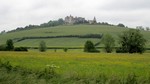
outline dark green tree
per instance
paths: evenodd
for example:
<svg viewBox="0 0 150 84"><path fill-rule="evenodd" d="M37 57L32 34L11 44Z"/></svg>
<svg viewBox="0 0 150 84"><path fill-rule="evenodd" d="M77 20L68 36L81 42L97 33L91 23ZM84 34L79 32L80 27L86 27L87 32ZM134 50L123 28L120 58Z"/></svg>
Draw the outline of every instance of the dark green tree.
<svg viewBox="0 0 150 84"><path fill-rule="evenodd" d="M60 25L64 24L64 20L62 18L58 19L59 26Z"/></svg>
<svg viewBox="0 0 150 84"><path fill-rule="evenodd" d="M86 42L84 46L84 52L96 52L97 51L94 45L91 41L86 41Z"/></svg>
<svg viewBox="0 0 150 84"><path fill-rule="evenodd" d="M41 41L39 47L39 51L41 52L45 52L47 48L46 45L47 44L43 41Z"/></svg>
<svg viewBox="0 0 150 84"><path fill-rule="evenodd" d="M6 46L6 50L11 51L14 49L13 41L10 39L8 41L7 39Z"/></svg>
<svg viewBox="0 0 150 84"><path fill-rule="evenodd" d="M102 43L104 44L104 48L107 53L111 53L112 52L115 45L115 41L113 37L111 35L107 34L103 36L105 37L102 38Z"/></svg>
<svg viewBox="0 0 150 84"><path fill-rule="evenodd" d="M145 45L146 41L142 34L141 35L140 30L130 29L130 30L123 32L123 34L119 36L120 40L119 38L119 43L121 44L121 48L120 46L121 51L127 53L127 52L130 53L143 53L145 49Z"/></svg>
<svg viewBox="0 0 150 84"><path fill-rule="evenodd" d="M121 27L125 27L125 25L121 23L120 22L117 26Z"/></svg>

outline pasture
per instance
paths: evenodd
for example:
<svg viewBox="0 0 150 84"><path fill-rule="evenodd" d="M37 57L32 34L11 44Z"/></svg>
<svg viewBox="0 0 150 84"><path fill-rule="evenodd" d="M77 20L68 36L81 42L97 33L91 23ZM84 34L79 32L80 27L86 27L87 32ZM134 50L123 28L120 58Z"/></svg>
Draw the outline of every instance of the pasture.
<svg viewBox="0 0 150 84"><path fill-rule="evenodd" d="M130 74L134 74L138 77L137 78L142 80L150 77L150 53L138 54L121 54L111 53L113 54L99 53L96 54L92 53L77 53L71 52L67 53L63 52L48 52L44 53L38 52L0 52L0 57L1 61L9 61L12 66L21 66L21 67L35 71L39 71L50 66L56 66L55 70L57 74L61 75L61 78L62 80L57 79L57 81L68 80L70 80L66 78L78 77L80 79L88 79L89 81L97 77L102 74L109 78L116 77L122 79L126 77Z"/></svg>

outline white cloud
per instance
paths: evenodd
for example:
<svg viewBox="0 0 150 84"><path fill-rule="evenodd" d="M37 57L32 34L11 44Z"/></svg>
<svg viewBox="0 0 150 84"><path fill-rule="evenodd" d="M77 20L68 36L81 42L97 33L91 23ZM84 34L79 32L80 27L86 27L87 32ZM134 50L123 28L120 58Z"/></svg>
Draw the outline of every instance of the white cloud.
<svg viewBox="0 0 150 84"><path fill-rule="evenodd" d="M121 22L128 26L133 27L138 26L136 25L150 26L150 19L149 21L150 15L150 4L149 6L150 0L103 0L0 0L0 31L5 30L11 30L17 28L15 27L25 26L31 24L38 24L52 20L60 18L64 18L66 16L71 14L74 16L80 16L84 17L88 19L93 19L94 16L96 16L98 21L105 21L111 23L117 24Z"/></svg>

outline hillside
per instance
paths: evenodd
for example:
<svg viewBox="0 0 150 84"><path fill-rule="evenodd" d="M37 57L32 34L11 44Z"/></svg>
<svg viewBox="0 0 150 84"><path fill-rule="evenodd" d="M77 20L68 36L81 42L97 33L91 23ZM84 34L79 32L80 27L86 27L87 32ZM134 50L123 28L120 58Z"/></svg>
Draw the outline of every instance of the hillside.
<svg viewBox="0 0 150 84"><path fill-rule="evenodd" d="M102 35L108 33L112 35L117 41L118 37L118 33L119 34L123 31L128 30L128 28L124 28L115 26L97 25L65 25L63 26L49 27L33 29L20 31L8 33L1 35L0 36L0 45L5 44L6 40L9 39L13 39L15 43L14 43L17 48L17 46L32 47L38 47L40 42L40 41L44 40L46 43L48 47L83 47L85 41L90 40L94 42L94 43L98 43L100 40L100 38L79 38L79 36L85 36L93 34L91 35ZM150 32L146 31L142 31L142 33L144 36L148 41L146 47L150 48ZM117 42L116 40L116 44L117 46ZM102 46L101 44L100 46Z"/></svg>

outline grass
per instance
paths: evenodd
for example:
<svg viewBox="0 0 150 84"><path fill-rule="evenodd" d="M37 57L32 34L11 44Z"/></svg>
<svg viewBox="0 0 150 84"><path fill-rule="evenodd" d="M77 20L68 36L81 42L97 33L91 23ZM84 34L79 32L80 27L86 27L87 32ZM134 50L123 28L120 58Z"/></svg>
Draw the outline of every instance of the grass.
<svg viewBox="0 0 150 84"><path fill-rule="evenodd" d="M59 77L57 78L50 79L49 81L58 82L52 84L57 84L62 82L67 83L72 83L87 84L84 82L88 82L91 84L97 84L91 82L95 81L96 82L98 80L103 79L107 78L107 82L115 80L115 81L122 80L126 81L128 77L128 75L130 80L133 77L130 77L135 75L136 80L140 81L145 79L145 80L149 78L150 76L150 53L138 54L121 54L111 53L113 54L99 53L96 54L92 53L82 53L66 52L68 53L62 52L55 52L57 53L51 52L47 52L43 53L39 52L0 52L0 60L4 62L8 60L13 67L18 66L20 66L24 68L30 70L28 71L33 70L34 72L41 71L50 66L56 66L55 70L58 75L59 73ZM9 76L9 75L12 77L16 75L13 73L9 73L3 72L3 74L6 74L1 78L4 79L6 75ZM24 76L28 78L28 82L32 80L32 75L35 76L34 74L29 74L29 76ZM34 81L40 81L41 83L42 84L43 80L41 79L35 79L34 77ZM20 78L20 74L15 74ZM1 71L0 69L0 74L2 74ZM105 83L108 84L112 84L110 83ZM99 77L103 76L102 77L102 78Z"/></svg>
<svg viewBox="0 0 150 84"><path fill-rule="evenodd" d="M24 37L34 37L39 36L37 37L44 36L50 36L71 35L78 35L95 34L104 34L108 33L112 35L115 38L116 42L116 46L117 44L118 34L119 34L123 31L128 30L128 28L124 28L113 26L97 25L72 25L68 26L60 26L54 27L42 28L27 30L15 32L6 34L0 35L0 45L5 43L7 39L21 38ZM16 43L15 42L15 46L23 46L25 47L29 45L31 47L37 46L39 45L38 42L42 40L45 40L47 43L48 47L55 46L66 46L73 47L71 46L78 47L84 44L85 40L94 40L94 42L97 42L101 39L86 39L70 38L56 38L54 39L40 39L24 40L20 42ZM147 31L142 31L142 33L147 40L148 40L146 46L147 47L149 48L150 46L150 33Z"/></svg>
<svg viewBox="0 0 150 84"><path fill-rule="evenodd" d="M29 53L22 52L18 53L14 52L1 52L0 55L0 59L10 61L13 65L17 65L32 69L42 69L46 67L46 65L51 65L53 64L60 67L58 70L59 73L62 74L69 72L76 72L82 74L93 75L91 74L95 75L98 73L112 74L123 75L123 74L126 75L131 72L133 72L139 75L147 75L150 71L150 67L149 69L150 63L149 61L150 59L148 52L147 54L114 54L116 53L110 54L106 54L104 53L100 54L96 54L78 53L65 53L61 52L55 53L49 52L51 53L46 53L28 52Z"/></svg>

